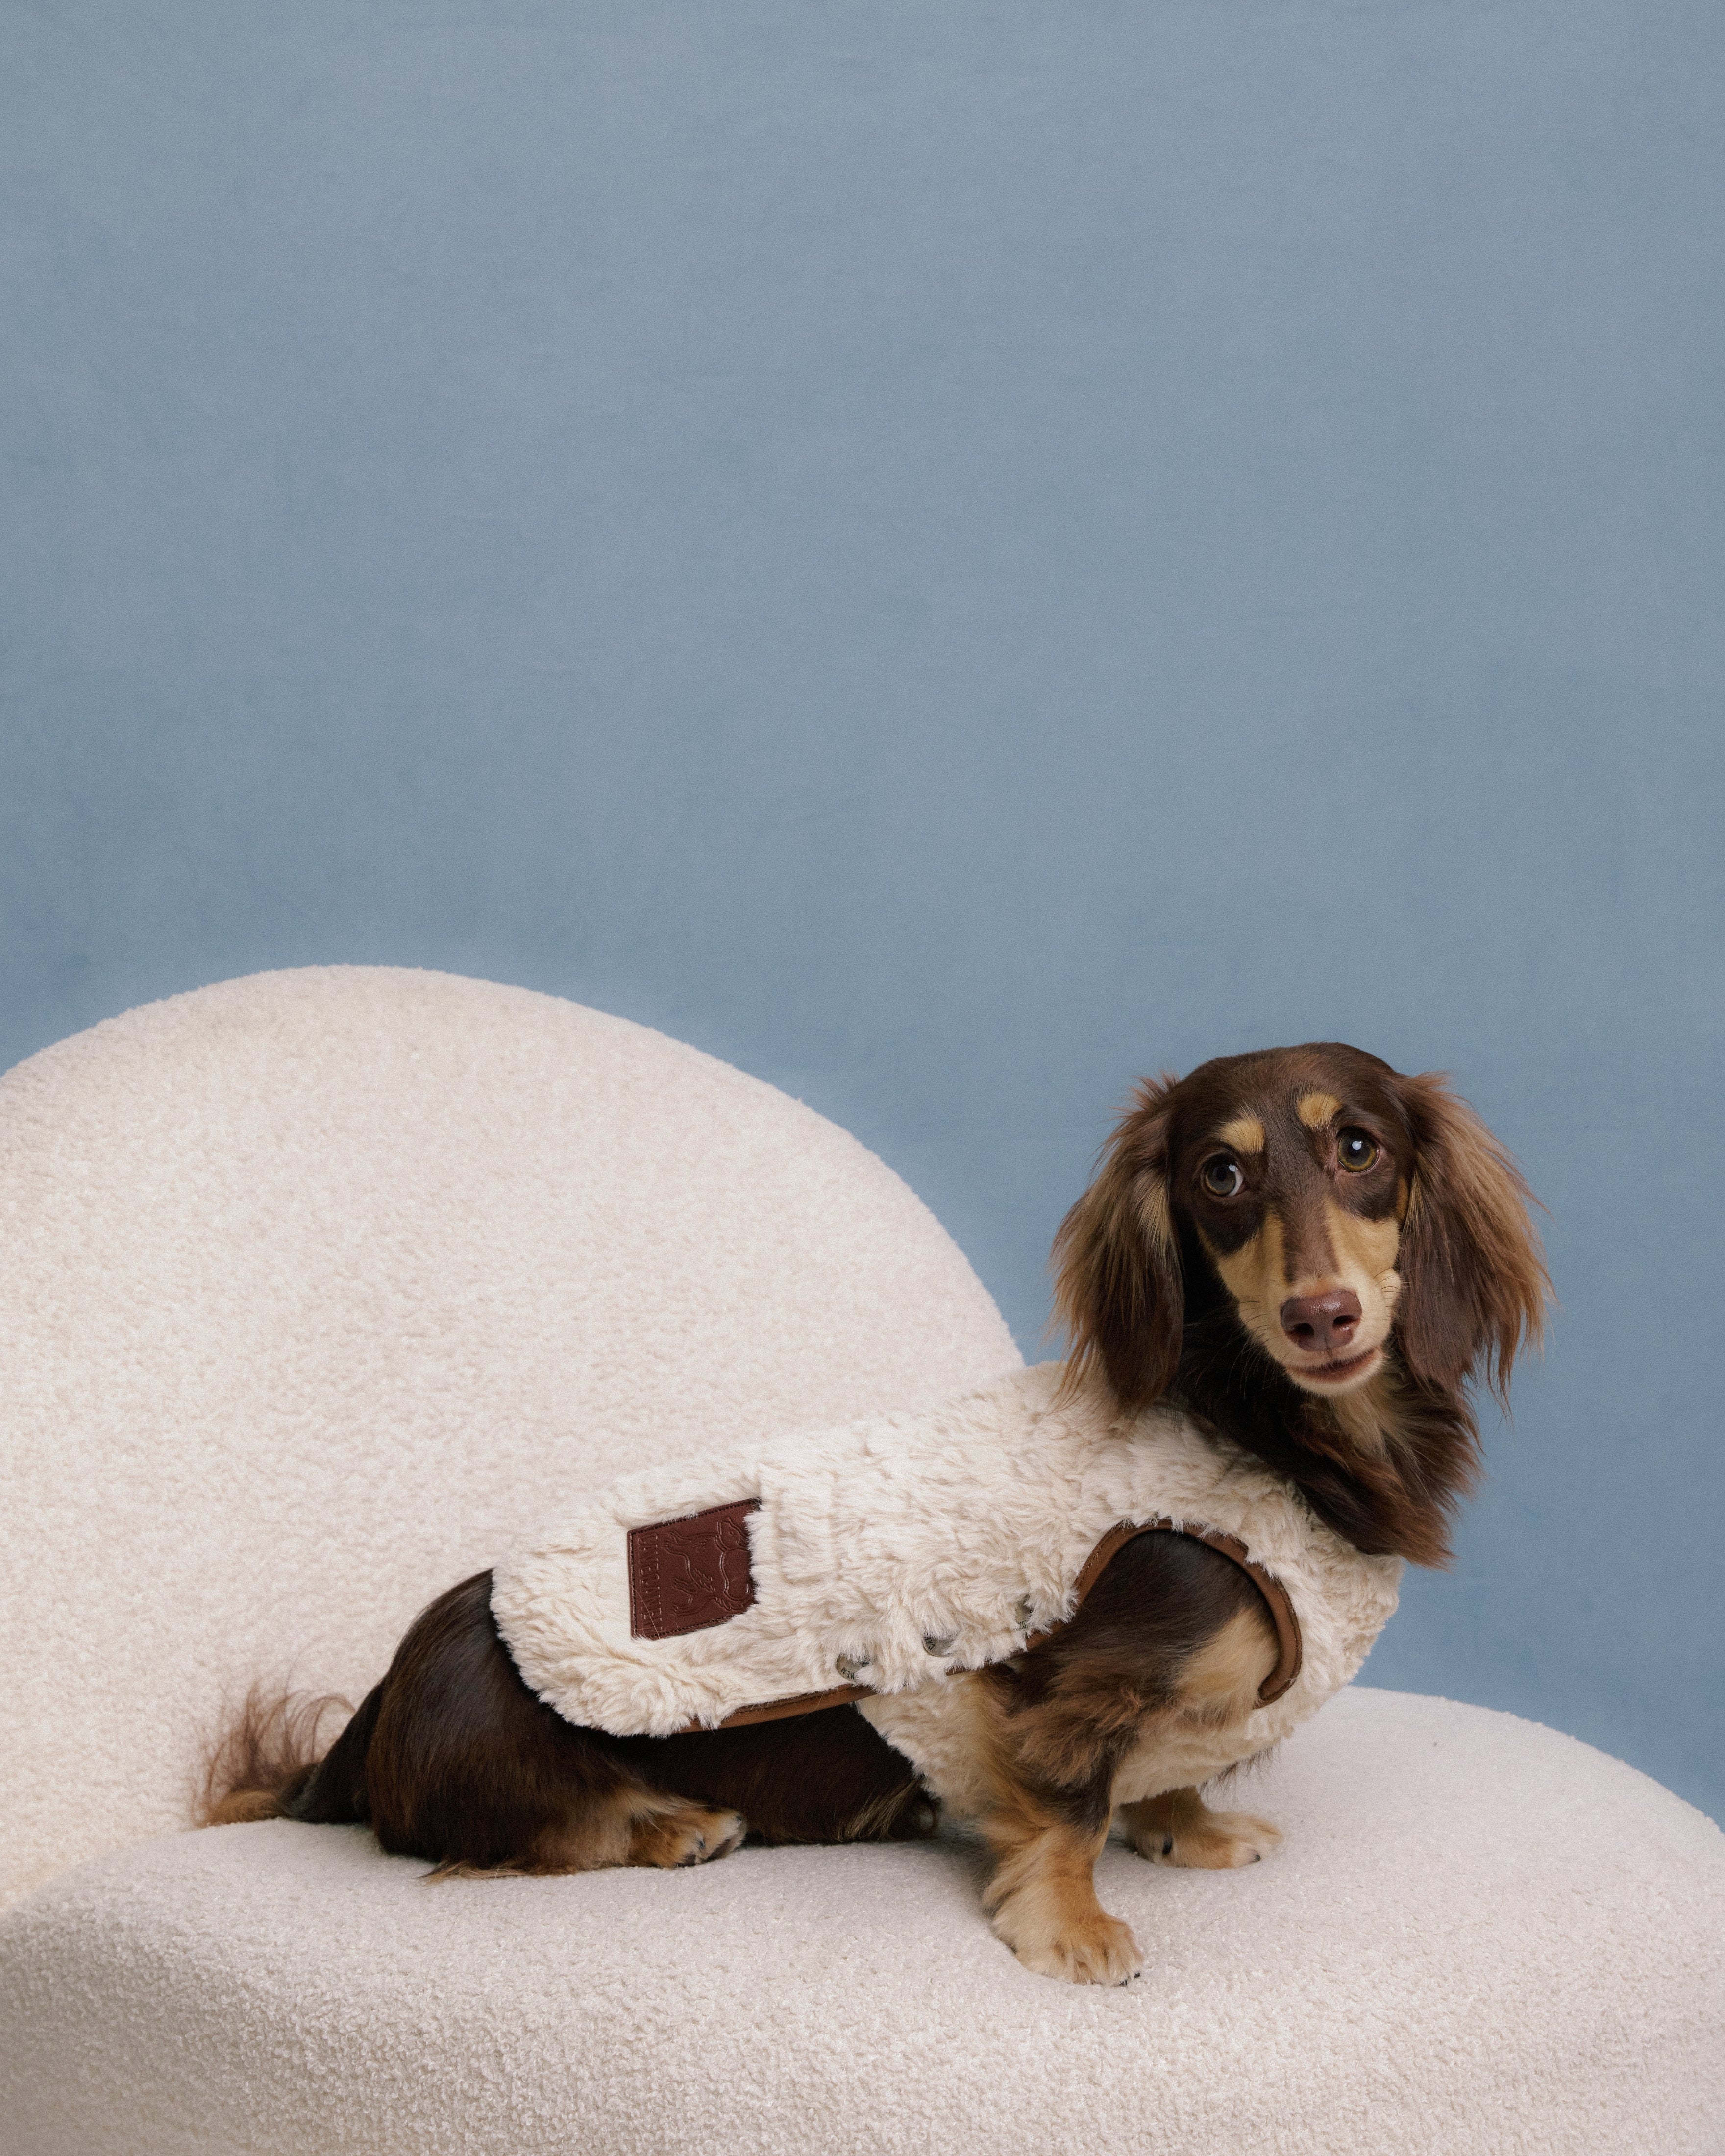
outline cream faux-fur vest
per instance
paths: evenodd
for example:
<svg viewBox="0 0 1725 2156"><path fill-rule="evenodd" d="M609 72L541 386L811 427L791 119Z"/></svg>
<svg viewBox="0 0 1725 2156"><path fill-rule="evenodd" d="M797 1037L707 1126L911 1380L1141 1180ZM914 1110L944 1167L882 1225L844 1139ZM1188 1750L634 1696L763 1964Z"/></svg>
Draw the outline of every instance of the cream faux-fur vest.
<svg viewBox="0 0 1725 2156"><path fill-rule="evenodd" d="M1396 1604L1401 1561L1360 1554L1317 1517L1292 1485L1177 1410L1160 1406L1123 1418L1090 1398L1056 1403L1062 1366L1045 1363L927 1411L896 1414L624 1477L516 1546L495 1570L491 1609L527 1686L570 1722L619 1734L666 1734L850 1698L956 1813L974 1810L961 1672L1005 1659L1071 1615L1117 1530L1156 1525L1207 1535L1255 1571L1279 1624L1283 1654L1255 1711L1230 1731L1194 1732L1134 1765L1121 1800L1199 1782L1278 1741L1353 1676Z"/></svg>

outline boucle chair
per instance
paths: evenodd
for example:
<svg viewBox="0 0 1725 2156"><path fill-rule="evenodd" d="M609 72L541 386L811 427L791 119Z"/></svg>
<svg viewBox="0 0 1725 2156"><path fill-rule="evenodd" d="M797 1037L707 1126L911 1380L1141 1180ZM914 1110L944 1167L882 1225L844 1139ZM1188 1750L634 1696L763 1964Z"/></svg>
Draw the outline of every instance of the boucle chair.
<svg viewBox="0 0 1725 2156"><path fill-rule="evenodd" d="M37 1056L0 1081L0 1440L7 1463L0 1887L18 1901L0 1923L0 2142L14 2156L334 2156L952 2152L1512 2152L1719 2151L1725 2144L1725 1836L1639 1774L1512 1717L1354 1687L1289 1743L1251 1793L1287 1835L1275 1860L1237 1874L1173 1873L1111 1849L1097 1881L1149 1951L1144 1978L1122 1991L1072 1989L1026 1974L988 1932L966 1843L741 1852L705 1870L431 1885L358 1830L272 1824L182 1833L190 1763L217 1706L259 1673L360 1694L421 1600L490 1559L557 1494L721 1437L842 1420L956 1391L1019 1360L990 1299L927 1210L855 1142L768 1087L644 1029L536 994L431 974L347 968L256 977L137 1011Z"/></svg>

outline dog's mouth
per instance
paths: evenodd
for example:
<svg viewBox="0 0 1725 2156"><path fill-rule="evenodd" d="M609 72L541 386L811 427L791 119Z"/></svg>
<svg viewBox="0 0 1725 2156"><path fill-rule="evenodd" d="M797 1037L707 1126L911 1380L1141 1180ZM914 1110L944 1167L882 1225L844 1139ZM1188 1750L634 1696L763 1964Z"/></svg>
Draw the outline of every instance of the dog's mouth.
<svg viewBox="0 0 1725 2156"><path fill-rule="evenodd" d="M1373 1346L1357 1354L1312 1364L1294 1365L1283 1363L1284 1369L1296 1383L1326 1390L1343 1389L1371 1375L1382 1360L1382 1347Z"/></svg>

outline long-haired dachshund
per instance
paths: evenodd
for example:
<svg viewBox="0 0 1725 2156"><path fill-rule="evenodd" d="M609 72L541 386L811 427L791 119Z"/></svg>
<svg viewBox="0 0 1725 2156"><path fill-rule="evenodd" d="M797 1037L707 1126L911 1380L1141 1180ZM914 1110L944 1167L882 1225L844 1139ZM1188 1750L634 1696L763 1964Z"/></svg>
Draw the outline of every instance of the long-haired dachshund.
<svg viewBox="0 0 1725 2156"><path fill-rule="evenodd" d="M1450 1515L1479 1467L1470 1383L1481 1374L1502 1397L1517 1353L1540 1333L1549 1289L1522 1177L1486 1128L1438 1075L1405 1076L1353 1047L1316 1044L1222 1059L1141 1086L1054 1245L1057 1311L1070 1337L1065 1383L1124 1415L1164 1397L1286 1478L1321 1518L1361 1552L1444 1564ZM769 1844L916 1838L933 1830L936 1808L908 1763L851 1707L667 1738L620 1738L571 1725L526 1689L497 1634L486 1573L449 1589L414 1620L385 1676L320 1758L321 1702L253 1700L213 1754L203 1820L368 1823L384 1850L431 1860L439 1872L562 1872L619 1865L682 1866L726 1854L749 1832ZM1119 1550L1069 1626L1008 1663L949 1678L974 1690L973 1727L992 1799L978 1823L996 1861L987 1898L995 1929L1030 1967L1078 1981L1120 1981L1140 1965L1132 1933L1096 1903L1091 1871L1117 1813L1112 1791L1122 1761L1193 1725L1245 1721L1277 1645L1264 1599L1241 1568L1194 1538L1147 1533ZM1253 1861L1278 1839L1260 1820L1209 1810L1193 1788L1118 1807L1130 1842L1151 1861L1218 1868Z"/></svg>

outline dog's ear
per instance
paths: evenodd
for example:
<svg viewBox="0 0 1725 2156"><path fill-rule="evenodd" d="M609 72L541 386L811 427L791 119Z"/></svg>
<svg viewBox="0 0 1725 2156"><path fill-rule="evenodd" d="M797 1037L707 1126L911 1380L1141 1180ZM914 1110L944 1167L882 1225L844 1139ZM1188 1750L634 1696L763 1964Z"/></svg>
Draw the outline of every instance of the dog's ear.
<svg viewBox="0 0 1725 2156"><path fill-rule="evenodd" d="M1166 1178L1169 1097L1178 1081L1166 1073L1159 1081L1145 1081L1105 1147L1091 1184L1067 1214L1055 1236L1052 1255L1056 1321L1067 1331L1069 1344L1065 1391L1076 1391L1088 1378L1102 1377L1123 1409L1145 1406L1167 1389L1179 1360L1183 1328L1183 1292L1178 1240L1171 1216Z"/></svg>
<svg viewBox="0 0 1725 2156"><path fill-rule="evenodd" d="M1469 1105L1451 1091L1444 1074L1432 1073L1395 1081L1418 1148L1397 1265L1404 1283L1397 1306L1396 1329L1404 1361L1415 1378L1446 1389L1456 1388L1481 1363L1492 1390L1506 1405L1510 1371L1522 1348L1539 1342L1552 1291L1540 1243L1528 1213L1532 1194L1513 1162Z"/></svg>

